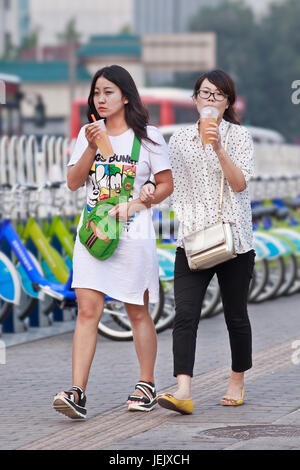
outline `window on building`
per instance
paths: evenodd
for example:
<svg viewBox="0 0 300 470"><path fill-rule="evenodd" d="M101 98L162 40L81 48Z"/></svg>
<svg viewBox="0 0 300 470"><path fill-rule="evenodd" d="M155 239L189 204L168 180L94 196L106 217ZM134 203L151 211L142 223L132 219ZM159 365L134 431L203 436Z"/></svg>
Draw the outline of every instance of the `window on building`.
<svg viewBox="0 0 300 470"><path fill-rule="evenodd" d="M149 123L152 125L160 126L160 108L161 108L159 104L151 104L147 103L145 105L149 112Z"/></svg>
<svg viewBox="0 0 300 470"><path fill-rule="evenodd" d="M4 40L5 50L8 51L10 50L12 46L12 42L11 33L9 32L5 32Z"/></svg>
<svg viewBox="0 0 300 470"><path fill-rule="evenodd" d="M199 119L199 115L197 110L196 107L191 107L179 105L175 105L174 108L175 118L175 122L180 124L181 123L189 123L197 121Z"/></svg>

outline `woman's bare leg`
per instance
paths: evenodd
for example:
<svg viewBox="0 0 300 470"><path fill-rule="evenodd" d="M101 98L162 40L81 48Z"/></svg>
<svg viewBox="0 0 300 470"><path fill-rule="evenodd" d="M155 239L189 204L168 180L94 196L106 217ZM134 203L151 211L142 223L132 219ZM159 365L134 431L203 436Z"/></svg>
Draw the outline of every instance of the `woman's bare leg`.
<svg viewBox="0 0 300 470"><path fill-rule="evenodd" d="M148 310L148 291L146 291L144 297L144 305L125 304L128 315L132 326L133 332L134 343L140 367L140 380L154 383L154 370L157 352L157 336L154 324ZM137 390L133 394L143 396L143 393ZM141 402L135 402L127 401L127 404L132 403L137 404Z"/></svg>
<svg viewBox="0 0 300 470"><path fill-rule="evenodd" d="M97 328L103 311L104 305L105 294L94 290L80 288L76 289L76 295L78 303L78 313L73 341L72 366L73 385L80 387L84 392L86 389L90 368L94 357L98 335L98 331Z"/></svg>

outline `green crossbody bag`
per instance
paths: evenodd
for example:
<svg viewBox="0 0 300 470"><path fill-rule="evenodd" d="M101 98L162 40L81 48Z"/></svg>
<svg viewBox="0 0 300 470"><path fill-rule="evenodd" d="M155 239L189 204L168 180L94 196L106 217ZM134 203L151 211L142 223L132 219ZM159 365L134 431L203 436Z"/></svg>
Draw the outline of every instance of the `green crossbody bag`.
<svg viewBox="0 0 300 470"><path fill-rule="evenodd" d="M119 221L114 217L109 216L108 213L113 207L120 203L127 202L130 196L134 183L135 176L131 175L126 175L120 192L120 196L111 197L99 202L89 213L85 207L82 224L79 231L79 236L80 242L84 245L91 255L101 260L109 258L115 251L118 245L120 235L126 222ZM138 162L140 153L141 143L135 135L131 153L131 161Z"/></svg>

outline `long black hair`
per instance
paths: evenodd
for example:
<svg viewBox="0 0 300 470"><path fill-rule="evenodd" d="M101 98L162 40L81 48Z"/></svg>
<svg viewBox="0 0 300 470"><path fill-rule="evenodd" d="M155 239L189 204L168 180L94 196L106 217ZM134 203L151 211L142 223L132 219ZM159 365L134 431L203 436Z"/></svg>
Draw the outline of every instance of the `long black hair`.
<svg viewBox="0 0 300 470"><path fill-rule="evenodd" d="M121 91L123 97L127 98L128 102L125 106L125 119L127 124L133 131L137 138L142 142L142 139L155 144L157 143L153 141L147 136L147 131L146 127L149 122L149 114L142 102L135 83L129 72L119 65L110 65L112 66L107 66L97 71L92 80L90 92L88 99L88 106L87 115L89 122L93 121L91 116L93 113L97 120L101 118L94 105L94 91L96 83L99 77L103 76L103 77L117 85Z"/></svg>
<svg viewBox="0 0 300 470"><path fill-rule="evenodd" d="M221 91L227 95L229 106L225 111L223 117L227 121L236 124L240 125L240 122L237 116L233 106L236 100L237 96L234 83L230 76L222 70L212 70L201 75L196 82L194 88L194 92L193 96L196 97L202 83L206 78L213 84Z"/></svg>

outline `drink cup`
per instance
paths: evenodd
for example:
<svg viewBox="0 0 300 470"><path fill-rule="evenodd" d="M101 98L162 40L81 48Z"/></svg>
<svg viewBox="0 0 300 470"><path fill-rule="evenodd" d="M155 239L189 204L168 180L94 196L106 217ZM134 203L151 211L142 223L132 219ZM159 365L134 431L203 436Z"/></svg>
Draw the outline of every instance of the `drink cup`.
<svg viewBox="0 0 300 470"><path fill-rule="evenodd" d="M218 109L212 106L207 106L203 108L202 108L200 112L200 134L202 142L204 147L212 142L209 134L206 134L206 130L212 123L217 124L217 120L219 115L219 113Z"/></svg>
<svg viewBox="0 0 300 470"><path fill-rule="evenodd" d="M93 121L97 123L99 127L99 131L100 137L95 139L95 142L101 153L102 157L106 159L113 156L114 155L114 151L111 144L106 128L105 123L103 119L96 121L96 120L93 114L92 117Z"/></svg>

